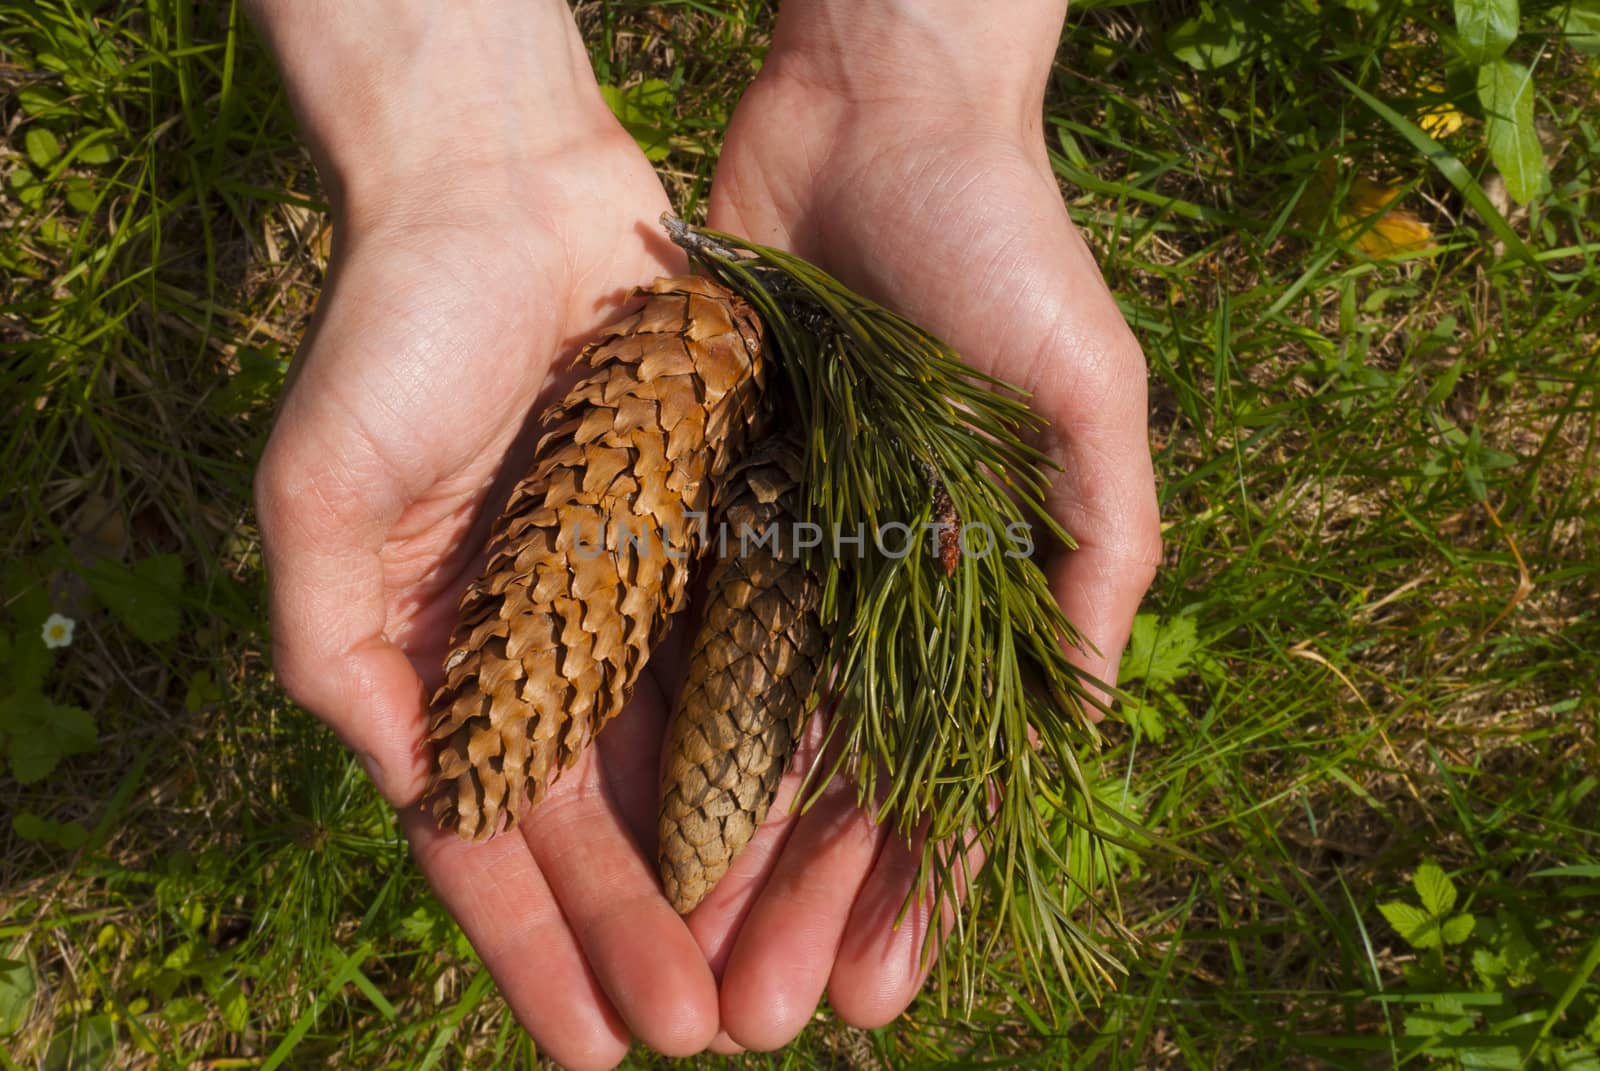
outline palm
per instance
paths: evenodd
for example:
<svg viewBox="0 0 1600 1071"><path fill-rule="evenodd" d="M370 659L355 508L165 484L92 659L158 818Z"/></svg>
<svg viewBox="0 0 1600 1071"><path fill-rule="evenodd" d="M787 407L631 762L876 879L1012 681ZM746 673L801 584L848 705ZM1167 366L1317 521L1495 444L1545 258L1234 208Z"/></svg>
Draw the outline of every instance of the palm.
<svg viewBox="0 0 1600 1071"><path fill-rule="evenodd" d="M453 196L450 218L405 217L345 227L324 299L260 471L260 503L273 577L279 671L292 693L323 715L378 772L385 794L398 806L419 862L496 977L514 1009L552 1054L573 1066L609 1066L635 1033L665 1052L701 1049L716 1021L711 977L691 937L663 900L638 843L654 827L655 769L664 714L659 687L643 680L636 700L591 753L563 778L522 833L474 849L433 828L416 805L427 779L425 695L436 682L461 590L474 573L492 515L530 459L542 396L555 391L575 346L614 315L629 285L682 268L665 242L649 240L666 200L648 164L619 132L610 145L592 146L564 172L559 159L514 191L484 191L482 214L461 210L474 199Z"/></svg>

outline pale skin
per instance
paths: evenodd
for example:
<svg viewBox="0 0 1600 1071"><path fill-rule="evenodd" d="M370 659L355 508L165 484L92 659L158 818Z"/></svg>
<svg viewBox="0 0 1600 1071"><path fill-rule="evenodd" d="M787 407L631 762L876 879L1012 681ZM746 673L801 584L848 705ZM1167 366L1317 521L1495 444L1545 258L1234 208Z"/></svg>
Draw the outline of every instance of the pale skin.
<svg viewBox="0 0 1600 1071"><path fill-rule="evenodd" d="M544 406L578 344L614 317L631 285L686 269L655 221L670 206L649 164L604 107L567 8L558 1L252 0L251 12L272 45L334 207L336 246L325 289L257 477L257 497L270 574L275 661L285 687L354 748L400 815L420 866L481 954L515 1013L549 1056L573 1069L614 1067L635 1039L667 1055L781 1047L804 1027L825 991L841 1019L866 1028L893 1020L920 988L927 908L892 925L913 881L913 850L868 821L842 783L799 818L786 813L794 774L756 839L708 901L684 921L662 899L653 864L658 752L680 663L672 644L656 654L630 705L515 834L471 846L435 829L416 804L427 782L426 695L437 679L458 597L481 550L488 519L529 458L528 417ZM1160 550L1147 432L1144 360L1060 201L1040 131L1042 93L1066 8L1057 0L1017 0L1003 20L975 20L965 0L788 0L767 62L731 119L712 195L711 225L798 251L949 340L972 362L1027 387L1052 430L1043 443L1062 466L1050 506L1082 548L1051 563L1055 593L1094 646L1073 657L1108 682Z"/></svg>

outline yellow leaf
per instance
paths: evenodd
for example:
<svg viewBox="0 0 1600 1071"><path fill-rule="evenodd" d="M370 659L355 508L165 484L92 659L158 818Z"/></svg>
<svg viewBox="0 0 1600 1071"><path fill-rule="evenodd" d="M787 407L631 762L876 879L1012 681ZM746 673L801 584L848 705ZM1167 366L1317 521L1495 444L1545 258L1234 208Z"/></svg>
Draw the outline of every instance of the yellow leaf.
<svg viewBox="0 0 1600 1071"><path fill-rule="evenodd" d="M1434 251L1430 227L1411 211L1394 206L1401 190L1358 176L1352 181L1347 197L1338 214L1339 233L1364 253L1377 259L1413 253Z"/></svg>
<svg viewBox="0 0 1600 1071"><path fill-rule="evenodd" d="M1424 109L1418 116L1418 126L1436 140L1441 140L1457 132L1464 125L1465 117L1459 110L1447 104L1441 104Z"/></svg>
<svg viewBox="0 0 1600 1071"><path fill-rule="evenodd" d="M1447 100L1422 108L1417 114L1417 126L1436 140L1441 140L1459 131L1465 122L1465 115ZM1442 95L1446 92L1445 87L1436 83L1429 83L1420 87L1426 91Z"/></svg>

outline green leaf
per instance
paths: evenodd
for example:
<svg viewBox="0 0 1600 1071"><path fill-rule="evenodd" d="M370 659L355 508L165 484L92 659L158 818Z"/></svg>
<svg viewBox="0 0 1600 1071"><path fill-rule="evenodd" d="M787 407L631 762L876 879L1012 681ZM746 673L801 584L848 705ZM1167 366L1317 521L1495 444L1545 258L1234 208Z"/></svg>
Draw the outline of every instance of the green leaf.
<svg viewBox="0 0 1600 1071"><path fill-rule="evenodd" d="M42 642L42 618L39 624L24 624L15 636L0 631L0 689L8 688L16 693L30 693L40 691L53 659L53 652ZM3 716L0 716L0 727L3 727Z"/></svg>
<svg viewBox="0 0 1600 1071"><path fill-rule="evenodd" d="M245 1030L249 1024L249 1009L248 1000L239 981L233 980L226 984L217 995L216 999L221 1010L223 1019L230 1029L237 1033Z"/></svg>
<svg viewBox="0 0 1600 1071"><path fill-rule="evenodd" d="M1462 1046L1457 1050L1463 1071L1517 1071L1524 1066L1522 1052L1516 1045L1494 1044Z"/></svg>
<svg viewBox="0 0 1600 1071"><path fill-rule="evenodd" d="M24 953L21 959L7 960L5 965L0 967L0 1038L17 1032L27 1020L37 988L37 983L31 962Z"/></svg>
<svg viewBox="0 0 1600 1071"><path fill-rule="evenodd" d="M36 208L43 202L45 187L42 182L32 181L32 174L25 168L21 168L11 176L13 180L22 179L12 183L17 201L26 208Z"/></svg>
<svg viewBox="0 0 1600 1071"><path fill-rule="evenodd" d="M1127 702L1123 709L1123 715L1128 724L1136 727L1152 740L1159 743L1165 738L1167 729L1165 720L1158 702L1134 699Z"/></svg>
<svg viewBox="0 0 1600 1071"><path fill-rule="evenodd" d="M1504 957L1485 948L1480 947L1473 950L1471 958L1472 967L1481 986L1487 989L1494 989L1498 987L1508 970Z"/></svg>
<svg viewBox="0 0 1600 1071"><path fill-rule="evenodd" d="M1600 55L1600 0L1570 0L1563 24L1563 29L1568 44L1576 50L1592 55Z"/></svg>
<svg viewBox="0 0 1600 1071"><path fill-rule="evenodd" d="M27 811L22 811L14 816L12 822L12 828L15 834L25 840L37 843L44 843L50 840L49 822L37 815Z"/></svg>
<svg viewBox="0 0 1600 1071"><path fill-rule="evenodd" d="M1426 911L1433 916L1442 917L1452 910L1457 900L1457 892L1451 879L1437 864L1426 862L1419 866L1413 878L1413 884Z"/></svg>
<svg viewBox="0 0 1600 1071"><path fill-rule="evenodd" d="M11 735L9 747L13 775L23 784L37 782L50 774L62 758L92 750L97 744L97 732L92 716L80 707L55 705L36 692L9 697L0 716L0 722Z"/></svg>
<svg viewBox="0 0 1600 1071"><path fill-rule="evenodd" d="M94 592L117 618L135 637L150 643L161 643L177 636L181 621L179 602L183 583L182 560L175 554L163 554L144 559L130 567L108 560L97 561L84 574Z"/></svg>
<svg viewBox="0 0 1600 1071"><path fill-rule="evenodd" d="M1201 4L1201 13L1178 24L1167 34L1166 45L1175 57L1196 70L1211 71L1233 64L1243 56L1246 28L1230 8L1217 10L1209 1Z"/></svg>
<svg viewBox="0 0 1600 1071"><path fill-rule="evenodd" d="M59 218L47 218L39 222L36 233L42 242L57 245L67 245L72 239L72 231Z"/></svg>
<svg viewBox="0 0 1600 1071"><path fill-rule="evenodd" d="M116 154L109 131L102 129L92 132L79 139L76 145L76 161L89 165L100 165L110 162Z"/></svg>
<svg viewBox="0 0 1600 1071"><path fill-rule="evenodd" d="M1472 913L1465 912L1446 918L1441 927L1441 935L1445 944L1452 945L1460 944L1466 941L1474 931L1476 920Z"/></svg>
<svg viewBox="0 0 1600 1071"><path fill-rule="evenodd" d="M1474 1022L1474 1017L1466 1012L1465 1006L1459 999L1449 996L1441 996L1424 1005L1422 1009L1406 1017L1404 1021L1404 1031L1407 1036L1439 1036L1460 1035L1469 1030Z"/></svg>
<svg viewBox="0 0 1600 1071"><path fill-rule="evenodd" d="M183 942L171 950L162 961L163 968L168 970L183 971L188 969L195 955L195 945L192 940Z"/></svg>
<svg viewBox="0 0 1600 1071"><path fill-rule="evenodd" d="M244 346L237 351L238 370L232 374L223 388L212 395L210 405L219 412L231 416L243 414L258 405L269 403L277 398L288 371L289 363L282 355L277 343L268 343L265 347Z"/></svg>
<svg viewBox="0 0 1600 1071"><path fill-rule="evenodd" d="M24 143L26 153L36 167L47 168L61 153L60 143L52 132L46 128L32 125L25 134Z"/></svg>
<svg viewBox="0 0 1600 1071"><path fill-rule="evenodd" d="M1424 400L1427 405L1438 405L1443 403L1453 392L1466 366L1466 361L1458 358L1429 389Z"/></svg>
<svg viewBox="0 0 1600 1071"><path fill-rule="evenodd" d="M184 996L166 1001L161 1010L161 1019L174 1026L184 1026L205 1020L209 1013L204 1003L196 997Z"/></svg>
<svg viewBox="0 0 1600 1071"><path fill-rule="evenodd" d="M1518 0L1454 0L1455 19L1459 36L1459 46L1463 56L1469 64L1480 65L1499 59L1506 51L1517 36L1520 14Z"/></svg>
<svg viewBox="0 0 1600 1071"><path fill-rule="evenodd" d="M76 211L86 214L93 212L98 202L98 198L93 183L83 176L74 175L66 177L63 183L67 204Z"/></svg>
<svg viewBox="0 0 1600 1071"><path fill-rule="evenodd" d="M221 699L222 692L208 670L200 670L191 679L187 688L184 702L185 708L189 713L197 713L204 707Z"/></svg>
<svg viewBox="0 0 1600 1071"><path fill-rule="evenodd" d="M53 1038L45 1055L44 1064L45 1071L85 1071L107 1067L115 1053L116 1045L115 1026L110 1017L102 1014L79 1020Z"/></svg>
<svg viewBox="0 0 1600 1071"><path fill-rule="evenodd" d="M1154 614L1139 614L1133 624L1128 652L1124 655L1119 678L1125 682L1143 679L1155 686L1168 686L1188 674L1201 647L1194 618L1190 616L1178 616L1162 621Z"/></svg>
<svg viewBox="0 0 1600 1071"><path fill-rule="evenodd" d="M607 85L599 87L603 97L615 116L634 138L651 162L665 158L671 151L670 138L676 128L675 97L667 82L657 79L649 79L628 88Z"/></svg>
<svg viewBox="0 0 1600 1071"><path fill-rule="evenodd" d="M18 102L26 113L35 118L53 117L69 113L69 109L63 106L59 91L47 87L35 85L23 88L17 91L16 95Z"/></svg>
<svg viewBox="0 0 1600 1071"><path fill-rule="evenodd" d="M60 823L23 810L12 819L12 829L20 838L37 843L57 846L69 851L75 851L87 842L88 830L79 822Z"/></svg>
<svg viewBox="0 0 1600 1071"><path fill-rule="evenodd" d="M429 904L424 903L417 907L408 915L401 917L397 925L397 931L405 940L431 948L436 942L436 934L443 927L439 911L430 908Z"/></svg>
<svg viewBox="0 0 1600 1071"><path fill-rule="evenodd" d="M1600 1053L1593 1048L1581 1045L1575 1045L1558 1051L1555 1065L1562 1071L1600 1071Z"/></svg>
<svg viewBox="0 0 1600 1071"><path fill-rule="evenodd" d="M54 609L46 580L54 565L45 555L31 555L8 562L0 573L0 610L16 624L19 635L30 634L37 638L45 621Z"/></svg>
<svg viewBox="0 0 1600 1071"><path fill-rule="evenodd" d="M1532 73L1526 66L1501 59L1481 67L1478 73L1478 95L1486 113L1487 139L1491 158L1505 180L1507 192L1520 204L1526 204L1548 188L1548 174L1535 123Z"/></svg>
<svg viewBox="0 0 1600 1071"><path fill-rule="evenodd" d="M1398 901L1379 904L1379 911L1389 923L1412 947L1420 950L1439 947L1441 943L1439 928L1435 917L1418 906Z"/></svg>

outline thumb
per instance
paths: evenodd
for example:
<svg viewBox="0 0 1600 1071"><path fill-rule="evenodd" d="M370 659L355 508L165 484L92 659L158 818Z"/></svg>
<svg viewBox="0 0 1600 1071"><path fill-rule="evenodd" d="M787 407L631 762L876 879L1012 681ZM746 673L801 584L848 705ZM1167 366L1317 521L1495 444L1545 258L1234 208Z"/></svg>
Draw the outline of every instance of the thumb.
<svg viewBox="0 0 1600 1071"><path fill-rule="evenodd" d="M277 674L288 695L328 724L358 756L381 793L398 809L414 804L425 789L430 768L424 746L428 705L421 680L404 652L385 636L384 575L378 549L400 503L386 502L378 480L352 487L349 478L334 480L329 462L307 463L279 442L270 443L257 474L255 490L267 569L274 661Z"/></svg>

